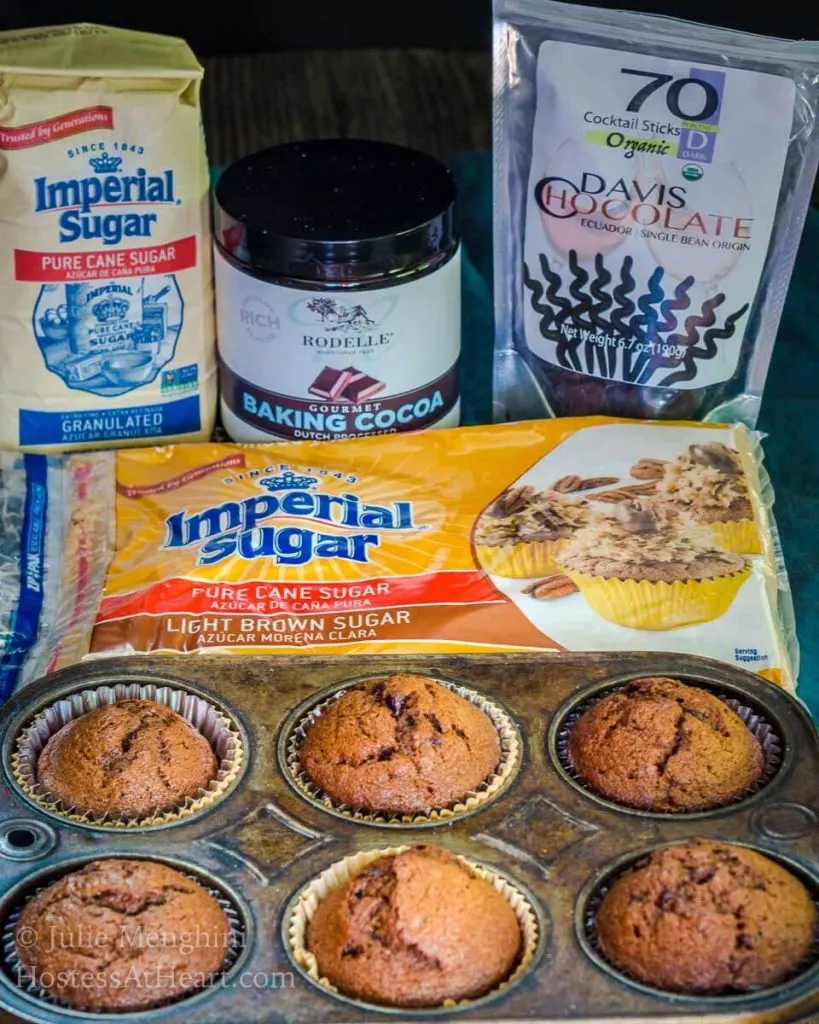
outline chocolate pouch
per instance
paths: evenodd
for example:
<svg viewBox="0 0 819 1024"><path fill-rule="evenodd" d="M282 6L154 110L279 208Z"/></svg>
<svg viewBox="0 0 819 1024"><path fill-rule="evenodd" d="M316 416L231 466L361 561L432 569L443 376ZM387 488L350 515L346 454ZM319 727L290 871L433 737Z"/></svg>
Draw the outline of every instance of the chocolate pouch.
<svg viewBox="0 0 819 1024"><path fill-rule="evenodd" d="M772 39L656 16L588 8L542 0L495 0L494 82L495 290L496 316L495 419L596 414L754 422L819 159L819 43Z"/></svg>

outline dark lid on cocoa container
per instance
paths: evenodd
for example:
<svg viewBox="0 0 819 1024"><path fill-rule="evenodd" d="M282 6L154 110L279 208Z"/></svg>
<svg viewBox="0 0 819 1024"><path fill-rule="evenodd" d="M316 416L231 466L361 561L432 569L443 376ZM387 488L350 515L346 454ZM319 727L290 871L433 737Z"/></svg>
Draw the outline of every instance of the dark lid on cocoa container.
<svg viewBox="0 0 819 1024"><path fill-rule="evenodd" d="M215 188L214 229L218 244L237 260L260 274L318 283L365 284L409 274L445 260L454 252L459 240L455 211L456 187L451 173L441 162L422 152L391 144L367 140L329 139L285 144L246 156L225 169Z"/></svg>

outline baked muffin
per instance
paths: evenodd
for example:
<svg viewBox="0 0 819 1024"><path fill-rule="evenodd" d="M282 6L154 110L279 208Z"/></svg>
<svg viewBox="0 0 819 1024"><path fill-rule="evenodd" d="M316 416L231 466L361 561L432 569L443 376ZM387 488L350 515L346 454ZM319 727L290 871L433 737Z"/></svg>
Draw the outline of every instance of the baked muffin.
<svg viewBox="0 0 819 1024"><path fill-rule="evenodd" d="M747 481L738 451L718 442L691 445L684 454L665 465L662 478L658 484L658 496L676 503L689 513L695 521L709 526L717 544L725 550L755 555L761 551L760 539L754 520L754 514Z"/></svg>
<svg viewBox="0 0 819 1024"><path fill-rule="evenodd" d="M704 993L749 989L777 984L797 970L810 954L816 937L817 919L816 904L803 884L782 866L755 852L714 840L696 840L656 850L614 881L596 914L596 930L601 950L613 965L640 982L673 992Z"/></svg>
<svg viewBox="0 0 819 1024"><path fill-rule="evenodd" d="M411 814L449 805L466 796L494 774L501 757L500 739L495 725L483 711L448 688L425 677L406 674L397 674L353 687L323 710L307 731L298 754L301 768L310 781L336 803L366 811Z"/></svg>
<svg viewBox="0 0 819 1024"><path fill-rule="evenodd" d="M149 700L133 699L99 708L71 721L50 737L37 760L37 782L46 795L76 813L109 818L143 818L174 809L206 789L218 772L217 760L208 740L180 715L164 705Z"/></svg>
<svg viewBox="0 0 819 1024"><path fill-rule="evenodd" d="M439 847L419 846L399 854L383 856L321 900L307 929L307 947L316 957L319 973L345 994L376 1003L405 1007L433 1007L446 1001L476 998L496 987L511 974L522 952L522 933L516 914L504 897L461 862Z"/></svg>
<svg viewBox="0 0 819 1024"><path fill-rule="evenodd" d="M766 760L760 743L733 709L708 691L670 678L649 678L635 681L603 697L580 716L571 731L568 744L569 760L583 782L597 793L626 806L657 811L693 811L719 807L741 796L762 777Z"/></svg>
<svg viewBox="0 0 819 1024"><path fill-rule="evenodd" d="M570 499L556 492L538 492L531 486L509 488L494 501L480 517L476 525L474 539L476 553L479 563L488 572L505 577L520 578L551 575L558 572L556 560L560 551L578 528L589 520L589 504L583 499Z"/></svg>
<svg viewBox="0 0 819 1024"><path fill-rule="evenodd" d="M230 945L230 925L224 910L207 890L170 866L147 860L113 859L94 861L48 885L26 903L15 928L15 947L22 975L67 1007L95 1012L136 1011L160 1005L208 983L208 979L222 968Z"/></svg>
<svg viewBox="0 0 819 1024"><path fill-rule="evenodd" d="M744 556L720 550L709 528L699 525L671 503L642 499L617 505L612 515L601 516L576 532L559 556L560 567L578 588L592 609L604 619L632 629L667 630L715 619L726 612L751 570Z"/></svg>

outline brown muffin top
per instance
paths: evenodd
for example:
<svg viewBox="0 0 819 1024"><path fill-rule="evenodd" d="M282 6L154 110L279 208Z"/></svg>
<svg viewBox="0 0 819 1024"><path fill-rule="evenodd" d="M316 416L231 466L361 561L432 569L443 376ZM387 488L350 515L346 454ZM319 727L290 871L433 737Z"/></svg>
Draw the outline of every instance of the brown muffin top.
<svg viewBox="0 0 819 1024"><path fill-rule="evenodd" d="M212 895L200 885L169 866L148 860L115 859L94 861L52 883L29 900L24 907L15 930L16 951L26 977L45 988L58 1002L74 1008L96 1011L134 1011L168 1002L184 992L207 984L210 976L221 969L229 948L230 927L226 914Z"/></svg>
<svg viewBox="0 0 819 1024"><path fill-rule="evenodd" d="M773 985L785 979L803 963L811 951L816 936L817 918L815 902L801 882L781 866L754 851L713 840L697 840L656 850L616 880L602 902L595 921L602 953L616 966L639 981L671 991L705 993Z"/></svg>
<svg viewBox="0 0 819 1024"><path fill-rule="evenodd" d="M721 806L740 796L760 778L766 765L762 746L739 716L719 698L703 689L668 678L650 678L634 681L602 698L579 717L569 736L569 759L585 784L601 795L627 806L656 811L695 811Z"/></svg>
<svg viewBox="0 0 819 1024"><path fill-rule="evenodd" d="M745 570L746 561L742 556L723 551L716 545L712 532L708 527L695 523L689 514L671 503L648 499L617 504L612 515L601 516L576 532L560 555L559 562L564 569L606 578L645 580L652 582L711 579Z"/></svg>
<svg viewBox="0 0 819 1024"><path fill-rule="evenodd" d="M43 790L67 809L99 816L139 818L174 809L206 788L218 773L217 760L208 740L186 720L168 707L149 700L137 699L122 701L90 712L66 724L48 740L38 759L37 778Z"/></svg>
<svg viewBox="0 0 819 1024"><path fill-rule="evenodd" d="M660 496L680 503L691 511L698 520L705 522L729 522L753 518L753 508L750 500L747 482L739 452L719 442L690 445L685 453L666 465L657 489Z"/></svg>
<svg viewBox="0 0 819 1024"><path fill-rule="evenodd" d="M425 677L406 674L397 674L353 687L323 710L307 732L299 751L300 766L311 782L338 803L363 810L396 813L419 813L431 808L448 806L475 789L495 772L500 760L500 740L495 725L483 711L448 688Z"/></svg>
<svg viewBox="0 0 819 1024"><path fill-rule="evenodd" d="M521 953L522 939L520 924L508 901L487 882L440 847L418 846L400 854L381 857L320 902L307 929L307 946L317 958L320 974L348 995L378 1003L408 1007L436 1006L447 1000L473 999L492 989L510 975Z"/></svg>
<svg viewBox="0 0 819 1024"><path fill-rule="evenodd" d="M570 499L556 492L539 492L530 486L508 488L490 505L478 520L475 533L475 544L489 546L505 546L520 542L552 541L570 537L576 529L588 521L590 515L588 502L583 499Z"/></svg>

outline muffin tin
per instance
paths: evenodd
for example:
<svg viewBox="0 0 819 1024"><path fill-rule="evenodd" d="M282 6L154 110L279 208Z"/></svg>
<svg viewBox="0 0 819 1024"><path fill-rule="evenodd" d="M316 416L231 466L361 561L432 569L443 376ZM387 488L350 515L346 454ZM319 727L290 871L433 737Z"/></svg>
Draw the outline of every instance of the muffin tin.
<svg viewBox="0 0 819 1024"><path fill-rule="evenodd" d="M679 654L597 654L373 657L320 660L305 658L137 658L89 662L35 683L0 709L3 771L0 775L0 930L5 930L26 897L52 878L89 860L112 856L164 859L201 880L231 904L245 930L236 961L217 985L169 1005L139 1014L79 1014L47 1002L17 986L8 958L0 966L0 1020L53 1023L98 1019L214 1024L274 1021L308 1024L368 1020L595 1021L792 1021L819 1013L819 953L793 980L763 991L707 997L668 995L631 982L604 962L588 926L590 910L617 872L651 847L700 835L746 844L782 862L819 895L819 736L801 705L769 683L724 665ZM300 891L332 864L358 852L415 844L436 843L507 878L533 905L539 938L530 966L513 984L480 1000L445 1010L409 1011L370 1007L323 989L289 955L288 923ZM312 707L352 681L402 670L416 672L483 694L510 716L522 741L513 776L469 813L423 822L365 821L335 813L294 786L286 760L293 730ZM201 697L222 709L243 737L245 758L240 777L210 807L162 826L110 828L42 811L13 780L12 760L18 735L47 705L84 690L120 684L168 686ZM674 816L618 808L584 790L560 764L559 735L575 708L614 686L648 675L670 675L703 686L762 717L780 743L780 761L763 786L743 800L716 811Z"/></svg>

